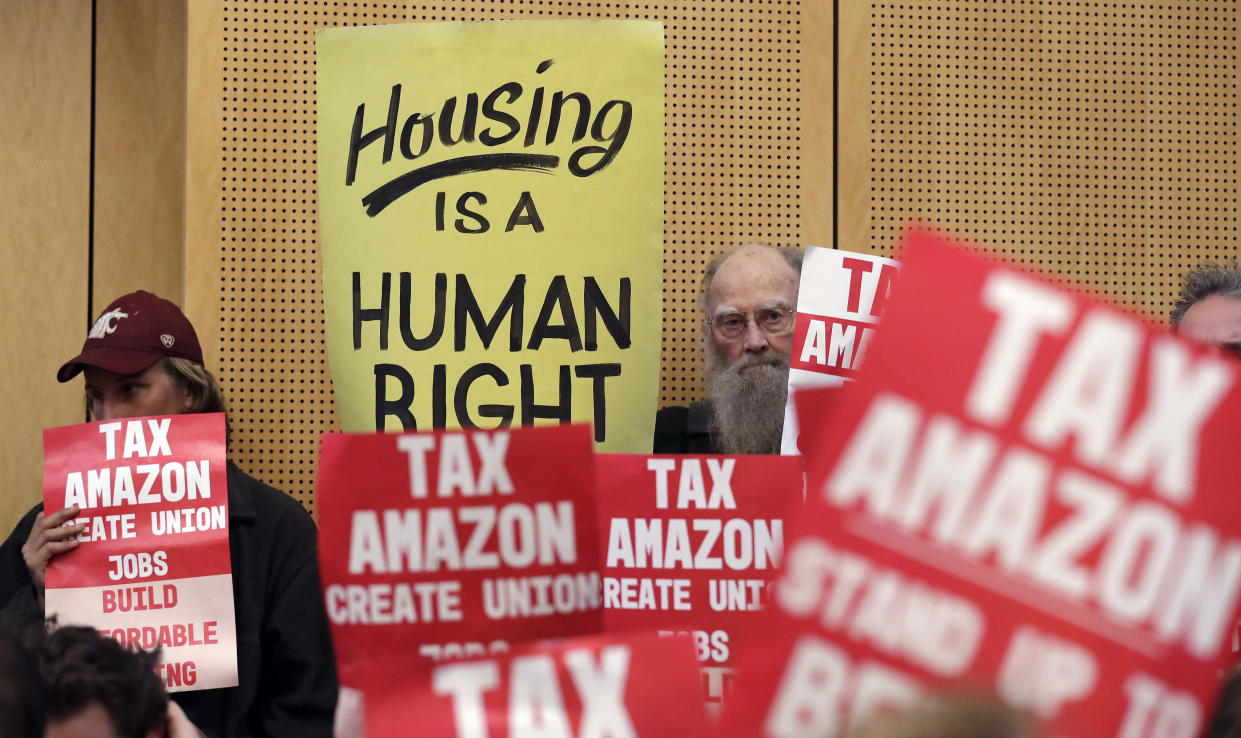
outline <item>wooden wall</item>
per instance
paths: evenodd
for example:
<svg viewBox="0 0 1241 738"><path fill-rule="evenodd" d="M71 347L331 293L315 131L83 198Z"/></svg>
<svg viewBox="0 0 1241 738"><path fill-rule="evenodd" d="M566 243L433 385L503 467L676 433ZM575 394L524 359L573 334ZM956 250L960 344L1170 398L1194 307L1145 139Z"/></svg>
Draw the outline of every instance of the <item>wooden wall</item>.
<svg viewBox="0 0 1241 738"><path fill-rule="evenodd" d="M0 448L0 474L6 488L0 498L0 526L6 530L41 497L42 428L83 421L84 408L80 393L57 386L54 375L59 365L80 347L87 315L90 173L91 5L80 0L17 0L0 4L0 100L6 101L0 108L0 202L0 253L4 255L0 276L0 310L4 350L0 355L0 416L8 424Z"/></svg>
<svg viewBox="0 0 1241 738"><path fill-rule="evenodd" d="M77 353L94 316L116 296L141 287L178 301L183 299L183 256L185 0L6 0L0 3L0 126L0 197L6 205L0 212L0 314L4 314L0 415L8 424L0 451L0 474L7 488L0 498L0 528L5 531L41 497L42 428L85 421L80 379L63 387L54 378L60 364Z"/></svg>
<svg viewBox="0 0 1241 738"><path fill-rule="evenodd" d="M1237 259L1240 240L1241 95L1235 82L1241 59L1241 6L1232 0L1173 0L1104 2L1081 0L1008 0L1001 5L917 0L839 4L840 248L887 254L907 221L924 220L1130 307L1164 325L1183 273L1200 262Z"/></svg>
<svg viewBox="0 0 1241 738"><path fill-rule="evenodd" d="M183 261L184 255L186 0L97 0L95 206L95 254L93 274L94 314L116 297L137 289L147 289L181 304L184 297Z"/></svg>
<svg viewBox="0 0 1241 738"><path fill-rule="evenodd" d="M142 285L183 301L229 396L235 424L233 457L257 475L311 504L315 448L320 433L337 427L322 336L314 175L314 28L331 26L460 19L588 17L658 18L666 24L667 130L665 290L661 404L683 403L699 394L695 284L709 254L740 240L887 252L906 221L925 219L1162 320L1182 272L1197 261L1238 256L1238 92L1233 80L1241 58L1241 9L1231 0L1011 0L998 12L990 4L903 0L880 3L746 0L614 2L603 0L447 0L296 2L292 0L11 0L0 4L0 94L25 103L0 109L6 211L0 213L6 348L0 410L13 420L0 461L11 491L0 503L0 523L7 523L38 497L39 429L84 417L77 389L58 387L50 374L78 346L91 314L117 293Z"/></svg>

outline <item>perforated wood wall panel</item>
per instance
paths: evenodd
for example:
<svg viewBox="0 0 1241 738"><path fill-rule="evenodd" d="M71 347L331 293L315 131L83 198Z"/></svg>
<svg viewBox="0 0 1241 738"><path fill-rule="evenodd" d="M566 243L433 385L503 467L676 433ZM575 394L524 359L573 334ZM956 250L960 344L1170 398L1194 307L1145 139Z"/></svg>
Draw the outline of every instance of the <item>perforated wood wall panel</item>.
<svg viewBox="0 0 1241 738"><path fill-rule="evenodd" d="M211 254L202 254L204 239L219 258L218 287L188 285L189 297L218 323L210 339L230 401L234 427L232 454L244 467L310 504L317 437L336 426L323 334L316 222L313 31L319 27L442 20L586 17L656 19L664 21L667 47L665 278L661 404L684 404L699 396L697 281L707 257L730 244L755 241L788 246L802 245L802 3L795 0L748 0L619 2L560 0L465 0L434 2L371 2L291 0L219 0L212 6L190 5L190 209L197 191L209 196L213 177L219 175L220 212L201 209L188 215L189 281L212 271ZM214 130L216 113L195 96L218 85L222 99L218 143L202 137L201 130ZM831 57L820 36L815 47L820 60ZM219 223L215 235L199 233L204 222ZM819 203L829 178L816 176ZM828 7L810 0L817 20ZM815 83L822 92L831 81L824 76ZM820 150L817 167L831 171ZM215 170L202 151L216 153ZM212 77L211 60L218 60L219 77Z"/></svg>
<svg viewBox="0 0 1241 738"><path fill-rule="evenodd" d="M1241 6L1233 0L1106 2L1015 0L993 3L924 0L909 2L840 2L840 247L886 253L908 218L922 218L1165 320L1183 272L1204 260L1235 259L1241 228L1238 210L1238 65L1241 48Z"/></svg>

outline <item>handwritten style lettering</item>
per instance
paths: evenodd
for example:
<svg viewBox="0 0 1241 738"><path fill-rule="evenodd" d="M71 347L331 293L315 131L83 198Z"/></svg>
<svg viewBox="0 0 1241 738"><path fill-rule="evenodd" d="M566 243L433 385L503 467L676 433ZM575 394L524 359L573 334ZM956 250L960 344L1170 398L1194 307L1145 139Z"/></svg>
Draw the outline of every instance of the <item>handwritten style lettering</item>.
<svg viewBox="0 0 1241 738"><path fill-rule="evenodd" d="M436 146L447 152L456 145L476 143L484 147L497 147L515 140L524 131L521 147L529 149L537 142L549 147L568 135L573 144L589 139L570 153L565 166L575 177L587 177L610 166L625 144L632 123L633 107L629 101L612 99L595 108L586 92L554 91L545 104L546 89L539 85L524 99L527 89L512 80L496 87L480 100L479 91L446 99L435 113L412 112L401 121L402 84L393 84L384 123L366 131L366 103L358 104L349 140L345 186L355 184L361 151L382 141L381 164L389 164L397 148L405 159L413 161L429 154ZM417 167L395 177L362 198L368 216L374 217L397 199L427 182L473 172L496 170L515 170L550 172L560 166L560 156L546 153L499 152L456 156ZM536 74L543 74L554 64L549 58L538 65ZM487 123L480 128L480 116Z"/></svg>

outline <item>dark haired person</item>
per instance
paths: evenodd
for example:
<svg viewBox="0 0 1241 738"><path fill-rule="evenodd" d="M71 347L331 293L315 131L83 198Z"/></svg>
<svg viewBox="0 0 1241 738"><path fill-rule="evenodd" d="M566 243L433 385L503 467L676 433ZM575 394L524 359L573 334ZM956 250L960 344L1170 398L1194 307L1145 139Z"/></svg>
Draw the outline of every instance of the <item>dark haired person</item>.
<svg viewBox="0 0 1241 738"><path fill-rule="evenodd" d="M209 736L330 736L337 689L333 654L320 590L315 524L294 499L250 477L230 461L227 471L230 545L237 636L239 687L177 693L174 697L192 721ZM56 378L64 383L83 373L90 412L95 420L224 410L224 403L216 380L203 366L201 350L193 326L175 304L140 290L117 299L105 309L91 329L80 353L61 367ZM39 504L23 518L0 548L0 614L11 619L42 620L44 575L49 559L74 547L81 525L63 525L79 512L72 507L45 517Z"/></svg>
<svg viewBox="0 0 1241 738"><path fill-rule="evenodd" d="M1231 354L1241 357L1241 266L1234 262L1230 264L1203 264L1185 275L1181 291L1171 313L1172 326L1176 332L1190 339L1217 346Z"/></svg>
<svg viewBox="0 0 1241 738"><path fill-rule="evenodd" d="M39 659L47 702L47 737L96 736L103 738L162 738L167 735L168 697L155 670L158 657L156 652L132 651L88 627L60 627L46 637L40 650Z"/></svg>
<svg viewBox="0 0 1241 738"><path fill-rule="evenodd" d="M43 683L38 671L37 659L30 645L26 632L29 628L14 628L11 623L0 622L0 719L0 738L44 738L45 706Z"/></svg>
<svg viewBox="0 0 1241 738"><path fill-rule="evenodd" d="M751 243L716 255L707 266L702 281L704 376L709 398L685 406L662 408L657 415L653 447L655 453L775 454L780 452L802 252Z"/></svg>

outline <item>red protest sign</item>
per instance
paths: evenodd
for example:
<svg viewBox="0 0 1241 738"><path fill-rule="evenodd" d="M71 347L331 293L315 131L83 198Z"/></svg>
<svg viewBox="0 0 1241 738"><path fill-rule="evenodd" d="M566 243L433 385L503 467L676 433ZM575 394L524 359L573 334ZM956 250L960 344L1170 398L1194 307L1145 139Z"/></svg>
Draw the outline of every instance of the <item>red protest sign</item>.
<svg viewBox="0 0 1241 738"><path fill-rule="evenodd" d="M70 523L85 525L79 547L51 559L46 572L45 610L62 624L90 625L126 644L144 648L162 647L160 674L170 691L228 687L237 685L236 642L229 542L224 415L219 413L124 419L48 429L44 431L44 508L48 514L76 504L82 510Z"/></svg>
<svg viewBox="0 0 1241 738"><path fill-rule="evenodd" d="M506 655L484 660L425 665L412 669L388 663L383 677L365 695L367 732L371 735L409 735L411 722L416 721L417 734L463 738L499 738L538 735L550 738L601 738L605 736L641 736L645 738L692 738L709 736L697 683L697 667L688 637L663 638L651 633L582 637L526 644Z"/></svg>
<svg viewBox="0 0 1241 738"><path fill-rule="evenodd" d="M786 568L776 582L762 647L744 652L741 689L754 698L730 716L737 735L833 734L863 712L945 686L984 690L1042 720L1045 736L1198 736L1229 657L1228 645L1241 591L1241 513L1234 500L1238 468L1233 443L1241 427L1241 392L1236 363L1173 337L1128 315L944 243L927 233L914 233L903 253L901 279L859 382L834 392L828 418L803 405L803 416L821 425L807 454L807 513L787 543Z"/></svg>
<svg viewBox="0 0 1241 738"><path fill-rule="evenodd" d="M593 455L588 426L568 426L399 434L326 434L322 441L317 489L320 518L320 560L325 599L343 682L365 687L367 674L354 668L361 660L400 653L402 661L476 655L507 649L509 641L598 632L602 627L595 518Z"/></svg>
<svg viewBox="0 0 1241 738"><path fill-rule="evenodd" d="M719 705L732 690L735 635L766 605L768 585L782 557L785 523L802 505L801 460L790 456L686 456L600 455L596 460L599 494L600 541L603 560L603 593L606 630L654 629L692 633L701 667L703 696L709 705Z"/></svg>
<svg viewBox="0 0 1241 738"><path fill-rule="evenodd" d="M813 386L814 377L800 374L805 373L849 379L855 378L863 356L890 295L891 286L898 273L900 263L884 257L809 246L804 255L798 300L794 347L791 359L792 368L799 371L791 377L803 380L800 386Z"/></svg>
<svg viewBox="0 0 1241 738"><path fill-rule="evenodd" d="M789 388L781 448L783 454L798 454L800 426L797 417L796 395L805 389L837 387L856 377L886 304L899 269L899 262L879 256L808 246L805 251L801 272L793 347L790 359Z"/></svg>

